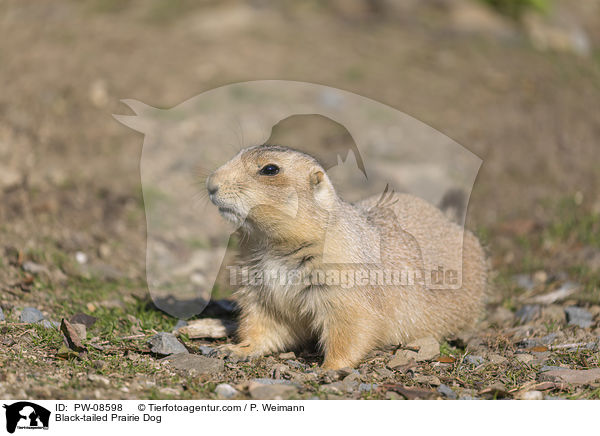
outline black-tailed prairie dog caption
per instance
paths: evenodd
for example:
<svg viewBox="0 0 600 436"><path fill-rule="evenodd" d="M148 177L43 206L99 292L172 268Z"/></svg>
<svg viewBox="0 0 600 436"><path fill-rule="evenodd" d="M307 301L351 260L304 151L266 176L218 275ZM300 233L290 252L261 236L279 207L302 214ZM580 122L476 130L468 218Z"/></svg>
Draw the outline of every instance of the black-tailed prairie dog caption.
<svg viewBox="0 0 600 436"><path fill-rule="evenodd" d="M255 356L298 348L314 340L324 353L324 367L334 369L356 365L368 352L377 347L404 343L426 336L443 337L470 326L481 314L487 279L485 255L476 237L448 220L440 210L418 197L388 192L351 204L340 198L325 171L312 156L286 147L263 145L244 149L206 179L209 197L224 218L238 226L244 243L240 265L260 279L246 280L236 293L241 312L238 334L240 342L231 348L237 354ZM434 289L419 278L427 274L424 252L433 253L441 262L457 260L443 258L462 253L462 283L458 289ZM391 284L380 281L381 271L400 271L401 281Z"/></svg>

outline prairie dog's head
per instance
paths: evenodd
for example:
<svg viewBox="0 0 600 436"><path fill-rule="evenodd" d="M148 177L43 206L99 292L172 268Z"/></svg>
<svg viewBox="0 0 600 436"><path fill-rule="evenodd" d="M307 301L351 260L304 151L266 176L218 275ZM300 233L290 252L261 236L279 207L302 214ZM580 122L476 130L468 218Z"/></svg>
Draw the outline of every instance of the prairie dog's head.
<svg viewBox="0 0 600 436"><path fill-rule="evenodd" d="M295 150L279 146L262 145L244 149L229 161L210 175L206 184L210 199L219 209L221 215L229 221L249 232L259 230L271 237L284 238L302 237L302 233L315 231L319 223L324 224L322 220L326 221L328 212L335 204L338 199L334 189L323 168L313 157Z"/></svg>

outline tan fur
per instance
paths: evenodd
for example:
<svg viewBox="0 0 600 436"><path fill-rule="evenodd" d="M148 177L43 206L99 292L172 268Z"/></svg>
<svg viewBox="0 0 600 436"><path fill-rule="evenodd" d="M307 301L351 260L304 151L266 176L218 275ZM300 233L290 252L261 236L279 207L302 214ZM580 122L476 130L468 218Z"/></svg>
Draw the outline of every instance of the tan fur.
<svg viewBox="0 0 600 436"><path fill-rule="evenodd" d="M296 273L302 280L292 283L247 283L235 293L242 310L238 336L241 342L233 348L240 355L261 355L295 348L316 340L325 354L323 367L332 369L356 365L368 352L377 347L402 343L429 335L441 338L471 325L481 312L487 277L485 257L477 238L467 231L461 239L462 228L450 222L438 209L421 199L407 194L395 194L392 201L382 202L382 196L373 197L352 205L340 199L325 172L313 157L284 147L260 146L246 149L212 174L207 181L211 201L220 208L224 217L238 225L247 237L243 250L248 254L241 263L255 271L284 271ZM422 270L430 263L447 264L457 252L457 241L463 242L462 285L460 289L431 289L420 283L398 286L356 283L352 286L307 281L315 271L333 271L339 273L377 267ZM270 163L280 166L280 173L274 176L259 175L260 168Z"/></svg>

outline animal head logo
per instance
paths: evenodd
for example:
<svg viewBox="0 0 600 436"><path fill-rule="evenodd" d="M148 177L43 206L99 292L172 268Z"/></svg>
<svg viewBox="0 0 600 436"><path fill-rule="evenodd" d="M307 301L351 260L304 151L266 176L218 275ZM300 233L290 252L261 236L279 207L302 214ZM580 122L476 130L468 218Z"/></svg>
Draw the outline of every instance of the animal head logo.
<svg viewBox="0 0 600 436"><path fill-rule="evenodd" d="M32 429L48 429L50 416L51 412L43 407L31 402L24 402L11 403L11 405L4 405L6 417L6 428L8 433L14 433L17 428Z"/></svg>
<svg viewBox="0 0 600 436"><path fill-rule="evenodd" d="M123 100L136 115L114 115L117 120L145 135L141 159L141 177L147 224L147 245L146 266L148 286L155 305L174 316L185 318L201 313L209 301L213 290L228 274L222 266L228 264L231 231L214 206L208 203L205 184L206 177L237 154L241 148L268 143L275 129L292 117L317 114L346 128L349 140L338 143L315 144L309 141L311 131L297 131L294 144L282 143L314 156L321 164L341 197L350 202L375 194L382 196L380 207L392 204L391 191L411 193L437 205L443 204L449 192L457 192L459 197L468 200L481 163L478 157L445 135L398 110L356 94L325 86L301 82L268 80L232 84L205 92L170 109L158 109L134 100ZM422 250L423 267L432 271L438 268L458 271L457 288L461 285L462 251L460 247L453 257L457 260L450 265L435 265L436 254ZM455 213L455 221L463 227L466 208L460 206ZM457 243L453 246L462 247L462 232ZM292 189L285 197L294 200Z"/></svg>

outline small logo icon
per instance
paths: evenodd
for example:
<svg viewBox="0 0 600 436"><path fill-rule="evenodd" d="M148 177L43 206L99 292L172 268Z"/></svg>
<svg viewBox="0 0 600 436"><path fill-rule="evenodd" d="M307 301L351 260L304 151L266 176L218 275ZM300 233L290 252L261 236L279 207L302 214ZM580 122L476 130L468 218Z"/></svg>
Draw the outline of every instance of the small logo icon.
<svg viewBox="0 0 600 436"><path fill-rule="evenodd" d="M43 407L31 402L17 402L10 405L2 405L6 410L6 428L9 433L14 433L16 429L42 429L47 430L49 425L50 416L51 412Z"/></svg>

